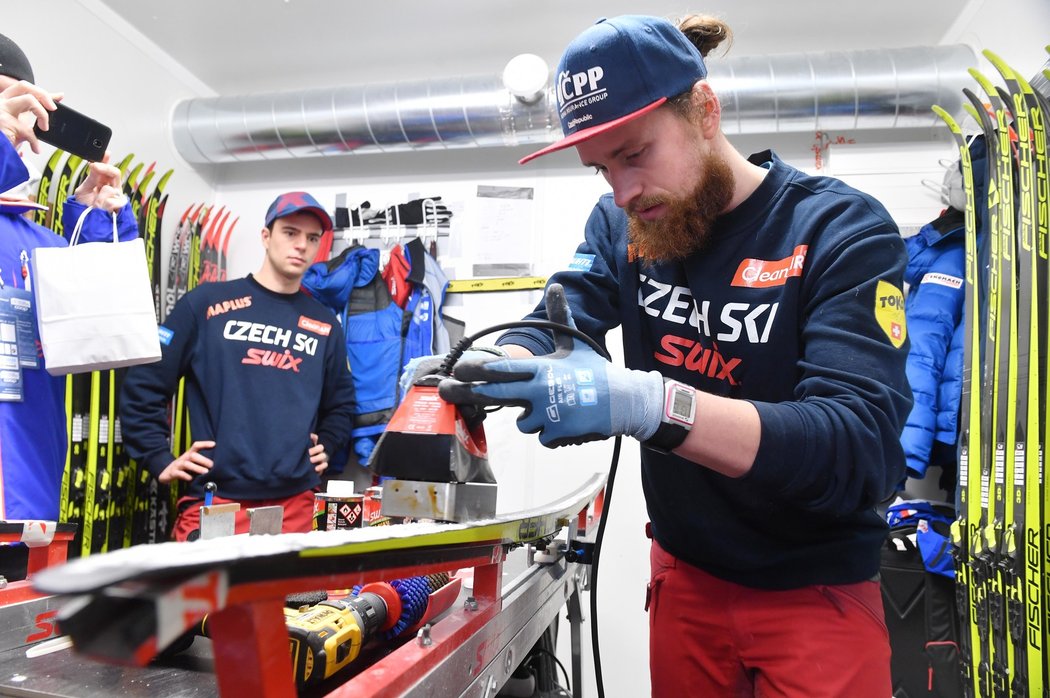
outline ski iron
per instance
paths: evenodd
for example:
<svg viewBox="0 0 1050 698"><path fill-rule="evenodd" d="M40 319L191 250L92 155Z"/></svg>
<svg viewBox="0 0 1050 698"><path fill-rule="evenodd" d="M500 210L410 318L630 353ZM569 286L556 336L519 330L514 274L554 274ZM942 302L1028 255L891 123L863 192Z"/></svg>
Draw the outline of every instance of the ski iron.
<svg viewBox="0 0 1050 698"><path fill-rule="evenodd" d="M496 482L488 463L487 448L480 411L470 415L458 406L447 402L439 396L437 385L442 376L431 374L420 378L411 386L377 443L367 465L377 476L384 477L381 514L386 516L461 522L495 517L496 508Z"/></svg>

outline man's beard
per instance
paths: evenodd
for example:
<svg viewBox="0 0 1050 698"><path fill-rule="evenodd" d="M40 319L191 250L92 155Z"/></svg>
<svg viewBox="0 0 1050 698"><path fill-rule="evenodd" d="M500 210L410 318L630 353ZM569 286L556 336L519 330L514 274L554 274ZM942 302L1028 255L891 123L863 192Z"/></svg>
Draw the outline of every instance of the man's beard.
<svg viewBox="0 0 1050 698"><path fill-rule="evenodd" d="M665 196L642 197L632 207L643 210L658 204L665 204L668 210L656 221L644 221L628 211L628 240L635 245L640 258L653 263L684 259L694 253L702 251L709 242L711 230L717 217L722 213L731 200L735 184L734 175L725 160L714 152L701 158L698 167L704 173L690 194L680 199L672 199Z"/></svg>

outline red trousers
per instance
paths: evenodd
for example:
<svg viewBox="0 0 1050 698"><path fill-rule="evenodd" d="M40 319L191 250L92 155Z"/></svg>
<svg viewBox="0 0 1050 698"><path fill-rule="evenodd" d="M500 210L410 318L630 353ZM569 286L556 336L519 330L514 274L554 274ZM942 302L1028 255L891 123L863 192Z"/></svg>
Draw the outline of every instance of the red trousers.
<svg viewBox="0 0 1050 698"><path fill-rule="evenodd" d="M650 667L653 698L789 697L794 698L887 698L891 695L890 648L878 581L836 586L813 586L787 591L758 590L720 580L668 554L654 540L651 549L651 578L647 598L650 626Z"/></svg>
<svg viewBox="0 0 1050 698"><path fill-rule="evenodd" d="M248 533L250 524L247 513L248 508L268 506L283 506L283 516L282 533L312 531L313 521L314 491L313 489L285 498L258 500L232 500L214 496L212 504L241 503L241 508L235 515L235 534ZM183 497L177 503L178 514L173 531L173 538L177 541L185 541L190 533L200 528L200 510L203 500L197 498Z"/></svg>

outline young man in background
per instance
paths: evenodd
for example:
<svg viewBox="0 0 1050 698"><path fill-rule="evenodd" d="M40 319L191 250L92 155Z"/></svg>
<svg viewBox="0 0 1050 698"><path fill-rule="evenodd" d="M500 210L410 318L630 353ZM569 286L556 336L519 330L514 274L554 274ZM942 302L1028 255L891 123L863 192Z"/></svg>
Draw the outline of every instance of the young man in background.
<svg viewBox="0 0 1050 698"><path fill-rule="evenodd" d="M299 289L302 277L313 262L323 235L333 227L328 215L312 196L301 191L279 195L268 209L260 238L266 255L258 272L241 279L201 285L181 298L161 328L162 361L129 369L121 397L120 410L128 452L165 485L177 480L186 482L185 495L179 500L174 532L175 540L194 538L199 527L199 512L209 481L217 486L213 503L236 502L243 505L236 518L236 533L248 531L246 508L278 505L284 508L283 532L303 532L311 530L314 493L331 456L343 449L350 435L354 396L342 328L332 312ZM193 442L177 457L170 450L167 405L183 376Z"/></svg>

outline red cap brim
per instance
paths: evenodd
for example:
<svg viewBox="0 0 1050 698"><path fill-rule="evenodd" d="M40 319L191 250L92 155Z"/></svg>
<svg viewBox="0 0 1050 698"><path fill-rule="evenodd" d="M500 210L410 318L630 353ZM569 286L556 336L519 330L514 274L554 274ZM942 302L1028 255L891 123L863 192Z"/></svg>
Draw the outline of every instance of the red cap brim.
<svg viewBox="0 0 1050 698"><path fill-rule="evenodd" d="M521 166L534 159L578 144L596 136L607 132L621 125L652 111L666 102L667 97L662 97L654 102L638 110L614 120L578 131L540 150L526 156L518 161Z"/></svg>

